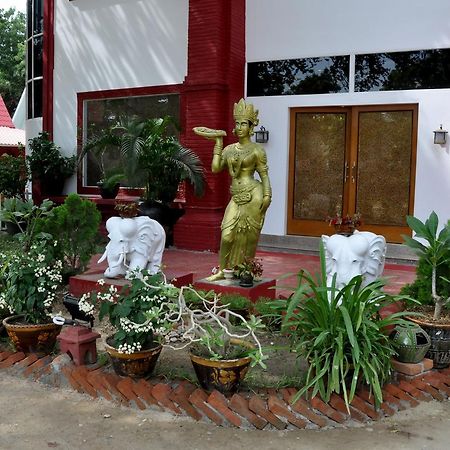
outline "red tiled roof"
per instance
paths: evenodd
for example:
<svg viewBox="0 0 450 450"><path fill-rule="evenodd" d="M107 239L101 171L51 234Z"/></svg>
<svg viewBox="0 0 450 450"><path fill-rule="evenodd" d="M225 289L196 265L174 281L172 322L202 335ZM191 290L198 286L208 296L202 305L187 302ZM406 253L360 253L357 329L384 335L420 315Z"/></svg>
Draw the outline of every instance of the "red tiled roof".
<svg viewBox="0 0 450 450"><path fill-rule="evenodd" d="M0 94L0 127L4 127L15 128L10 115L2 98Z"/></svg>

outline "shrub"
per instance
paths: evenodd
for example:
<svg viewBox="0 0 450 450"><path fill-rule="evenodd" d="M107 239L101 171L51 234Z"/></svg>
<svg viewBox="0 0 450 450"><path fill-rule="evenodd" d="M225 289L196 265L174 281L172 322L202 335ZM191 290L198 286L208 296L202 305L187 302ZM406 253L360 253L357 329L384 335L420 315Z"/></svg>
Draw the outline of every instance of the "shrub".
<svg viewBox="0 0 450 450"><path fill-rule="evenodd" d="M71 275L83 271L86 267L90 259L96 250L97 237L101 216L95 204L89 200L85 200L76 194L69 194L63 204L53 209L53 214L39 223L39 231L50 234L57 243L56 251L59 258L63 260L64 264L64 275Z"/></svg>
<svg viewBox="0 0 450 450"><path fill-rule="evenodd" d="M6 197L13 197L18 196L23 197L26 184L28 180L28 172L23 153L21 152L17 157L6 154L3 154L0 158L0 192Z"/></svg>

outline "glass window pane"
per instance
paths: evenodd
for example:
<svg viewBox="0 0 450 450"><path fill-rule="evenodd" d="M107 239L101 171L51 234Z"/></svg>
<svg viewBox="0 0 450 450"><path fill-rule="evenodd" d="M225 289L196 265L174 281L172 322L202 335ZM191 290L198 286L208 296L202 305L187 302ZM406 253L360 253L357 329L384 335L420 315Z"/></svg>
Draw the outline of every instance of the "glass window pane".
<svg viewBox="0 0 450 450"><path fill-rule="evenodd" d="M179 101L179 94L169 94L167 95L158 95L148 96L93 100L86 101L86 115L84 127L86 131L86 139L88 139L103 129L107 128L115 124L120 117L130 117L134 116L141 119L163 117L167 115L172 116L178 121L180 116ZM110 148L103 154L102 161L92 152L86 156L85 185L94 187L101 177L100 165L103 164L106 172L116 169L120 166L120 154L118 149ZM177 135L177 131L174 127L171 132ZM126 181L121 183L126 186Z"/></svg>
<svg viewBox="0 0 450 450"><path fill-rule="evenodd" d="M247 84L247 96L286 95L311 94L349 92L349 56L337 56L333 57L308 58L248 63Z"/></svg>
<svg viewBox="0 0 450 450"><path fill-rule="evenodd" d="M27 38L30 38L32 35L32 17L33 19L32 10L32 5L34 0L27 0Z"/></svg>
<svg viewBox="0 0 450 450"><path fill-rule="evenodd" d="M412 111L385 111L381 112L363 112L359 114L357 189L356 211L361 213L365 224L400 226L406 226L405 218L409 211L409 201L413 115Z"/></svg>
<svg viewBox="0 0 450 450"><path fill-rule="evenodd" d="M42 97L42 90L43 86L42 79L38 80L35 80L33 84L34 84L33 95L34 113L34 117L42 117L42 108L43 104Z"/></svg>
<svg viewBox="0 0 450 450"><path fill-rule="evenodd" d="M346 113L317 113L299 113L296 117L296 145L294 191L294 218L323 221L329 216L337 211L342 212L343 190L343 178L346 136Z"/></svg>
<svg viewBox="0 0 450 450"><path fill-rule="evenodd" d="M33 38L33 45L34 49L33 54L33 63L34 69L33 78L41 77L43 74L43 36Z"/></svg>
<svg viewBox="0 0 450 450"><path fill-rule="evenodd" d="M355 60L355 91L365 91L398 90L450 88L450 49L437 49L406 52L385 53L356 55Z"/></svg>
<svg viewBox="0 0 450 450"><path fill-rule="evenodd" d="M33 84L32 82L28 82L27 85L27 119L30 119L34 117L33 114L33 94L32 90L33 88Z"/></svg>
<svg viewBox="0 0 450 450"><path fill-rule="evenodd" d="M27 79L30 80L33 78L32 61L33 63L33 53L32 49L33 39L32 39L27 42Z"/></svg>
<svg viewBox="0 0 450 450"><path fill-rule="evenodd" d="M34 0L33 22L33 28L34 32L33 33L34 35L38 34L43 33L43 0Z"/></svg>

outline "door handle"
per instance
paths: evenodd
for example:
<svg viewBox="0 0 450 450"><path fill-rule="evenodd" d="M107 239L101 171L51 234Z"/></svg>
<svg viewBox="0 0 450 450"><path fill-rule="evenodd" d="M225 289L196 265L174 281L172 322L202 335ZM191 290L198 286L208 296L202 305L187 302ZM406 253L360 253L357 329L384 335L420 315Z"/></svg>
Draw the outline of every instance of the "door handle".
<svg viewBox="0 0 450 450"><path fill-rule="evenodd" d="M349 166L347 161L345 161L344 168L344 183L346 183L348 179L348 172Z"/></svg>
<svg viewBox="0 0 450 450"><path fill-rule="evenodd" d="M353 162L351 170L351 179L352 183L355 183L356 179L356 162Z"/></svg>

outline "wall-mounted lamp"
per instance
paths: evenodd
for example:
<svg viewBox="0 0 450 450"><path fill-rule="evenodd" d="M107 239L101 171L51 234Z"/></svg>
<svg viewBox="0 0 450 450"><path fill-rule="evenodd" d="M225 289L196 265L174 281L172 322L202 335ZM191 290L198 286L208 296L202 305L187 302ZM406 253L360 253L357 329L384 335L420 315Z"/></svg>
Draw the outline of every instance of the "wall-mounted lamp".
<svg viewBox="0 0 450 450"><path fill-rule="evenodd" d="M266 127L261 126L260 129L261 130L255 131L255 139L257 143L264 143L268 142L269 138L269 131L264 128Z"/></svg>
<svg viewBox="0 0 450 450"><path fill-rule="evenodd" d="M440 144L442 145L446 143L447 135L448 132L447 131L442 129L442 124L441 124L439 129L434 131L434 144Z"/></svg>

